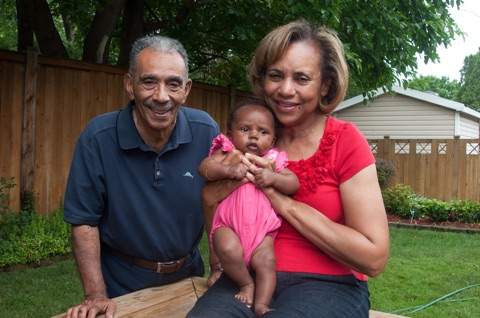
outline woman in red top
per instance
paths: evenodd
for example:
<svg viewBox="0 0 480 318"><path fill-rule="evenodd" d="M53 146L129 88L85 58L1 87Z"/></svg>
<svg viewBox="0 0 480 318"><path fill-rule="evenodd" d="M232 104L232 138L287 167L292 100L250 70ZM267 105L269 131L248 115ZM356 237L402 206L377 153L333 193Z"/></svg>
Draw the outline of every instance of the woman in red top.
<svg viewBox="0 0 480 318"><path fill-rule="evenodd" d="M348 85L348 70L341 43L335 33L323 27L318 28L304 21L296 21L272 30L260 43L250 64L249 75L255 93L264 97L282 125L277 147L286 152L290 161L288 167L299 177L300 189L293 197L286 196L271 188L264 189L275 210L284 220L275 240L277 286L271 306L273 310L264 317L368 317L369 303L367 276L375 276L381 273L388 259L389 247L388 225L376 173L374 158L365 139L354 125L336 119L328 115L344 98ZM223 275L197 303L188 317L253 317L252 311L233 297L237 288ZM267 167L270 163L262 158L247 154L243 159L251 174L248 178L253 182L258 167ZM222 199L228 187L223 184L221 194L214 194L209 190L204 191L207 208ZM219 265L213 264L213 275L218 274Z"/></svg>

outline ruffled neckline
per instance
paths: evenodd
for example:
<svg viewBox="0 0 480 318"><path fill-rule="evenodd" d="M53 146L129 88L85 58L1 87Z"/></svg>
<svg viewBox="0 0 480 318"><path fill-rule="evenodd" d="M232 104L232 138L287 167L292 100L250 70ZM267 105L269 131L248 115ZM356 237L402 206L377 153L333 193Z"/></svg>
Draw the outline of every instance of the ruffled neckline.
<svg viewBox="0 0 480 318"><path fill-rule="evenodd" d="M315 192L317 188L325 179L332 170L331 152L336 142L338 135L338 129L335 130L334 119L327 115L324 132L322 136L318 147L314 154L307 158L296 161L288 161L288 168L296 174L300 182L300 187L297 194L307 193L311 193Z"/></svg>

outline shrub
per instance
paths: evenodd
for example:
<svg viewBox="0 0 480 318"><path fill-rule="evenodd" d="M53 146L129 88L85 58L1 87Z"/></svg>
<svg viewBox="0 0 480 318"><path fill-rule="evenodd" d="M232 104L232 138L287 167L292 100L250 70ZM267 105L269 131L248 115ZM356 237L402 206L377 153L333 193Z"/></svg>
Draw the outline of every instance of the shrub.
<svg viewBox="0 0 480 318"><path fill-rule="evenodd" d="M456 219L456 220L468 223L476 223L480 222L480 203L467 200L463 201L458 200L454 200L449 202L450 219Z"/></svg>
<svg viewBox="0 0 480 318"><path fill-rule="evenodd" d="M415 194L412 190L408 185L399 184L392 187L385 189L382 193L385 206L387 212L398 215L405 218L413 217L415 212L414 208L415 204Z"/></svg>
<svg viewBox="0 0 480 318"><path fill-rule="evenodd" d="M376 167L378 179L381 189L385 189L389 184L392 178L395 174L395 168L394 164L390 161L385 159L379 158L377 159L376 160Z"/></svg>
<svg viewBox="0 0 480 318"><path fill-rule="evenodd" d="M416 204L414 208L419 218L427 217L433 221L439 222L448 221L450 216L449 205L445 202L437 199L421 197L417 197Z"/></svg>
<svg viewBox="0 0 480 318"><path fill-rule="evenodd" d="M406 185L399 184L386 189L382 192L385 206L388 213L397 215L403 218L411 218L416 219L427 218L435 222L454 221L469 223L480 223L480 203L467 200L453 200L447 202L432 198L428 198L421 196L415 194L410 187Z"/></svg>
<svg viewBox="0 0 480 318"><path fill-rule="evenodd" d="M46 216L27 211L22 211L18 214L10 213L3 215L0 221L0 268L16 264L20 264L37 263L43 259L56 255L62 255L70 252L70 227L63 221L63 212L59 210L50 215Z"/></svg>

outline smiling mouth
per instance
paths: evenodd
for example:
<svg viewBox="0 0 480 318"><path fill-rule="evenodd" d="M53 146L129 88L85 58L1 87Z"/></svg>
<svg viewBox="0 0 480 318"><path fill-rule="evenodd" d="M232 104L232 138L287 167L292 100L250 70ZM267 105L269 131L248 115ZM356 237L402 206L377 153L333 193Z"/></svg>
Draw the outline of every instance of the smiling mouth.
<svg viewBox="0 0 480 318"><path fill-rule="evenodd" d="M172 111L174 107L170 106L164 107L153 107L155 106L146 105L149 110L155 115L158 116L162 116Z"/></svg>
<svg viewBox="0 0 480 318"><path fill-rule="evenodd" d="M155 115L164 115L172 110L173 109L167 109L165 110L159 110L161 111L156 110L152 110Z"/></svg>
<svg viewBox="0 0 480 318"><path fill-rule="evenodd" d="M298 108L299 104L295 103L286 102L276 101L276 104L277 108L286 111L292 111Z"/></svg>

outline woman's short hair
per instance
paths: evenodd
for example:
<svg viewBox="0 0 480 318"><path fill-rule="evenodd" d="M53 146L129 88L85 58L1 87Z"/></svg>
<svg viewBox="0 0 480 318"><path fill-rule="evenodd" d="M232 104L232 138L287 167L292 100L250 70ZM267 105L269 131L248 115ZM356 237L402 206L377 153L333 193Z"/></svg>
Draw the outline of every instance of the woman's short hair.
<svg viewBox="0 0 480 318"><path fill-rule="evenodd" d="M329 85L327 94L321 98L319 108L324 113L329 113L335 109L340 102L344 99L348 86L348 68L344 54L343 45L334 31L324 26L316 26L302 19L287 24L276 28L266 35L259 44L249 65L248 70L248 76L253 90L257 95L264 96L263 86L267 69L281 58L292 43L304 41L313 41L317 46L321 52L320 69L323 82L327 81Z"/></svg>

